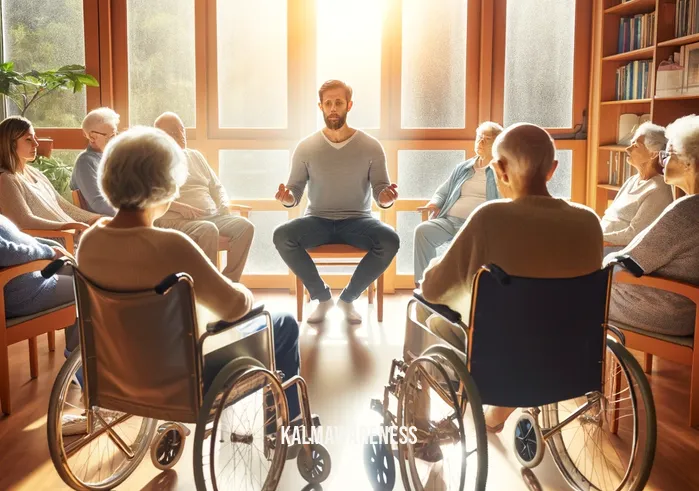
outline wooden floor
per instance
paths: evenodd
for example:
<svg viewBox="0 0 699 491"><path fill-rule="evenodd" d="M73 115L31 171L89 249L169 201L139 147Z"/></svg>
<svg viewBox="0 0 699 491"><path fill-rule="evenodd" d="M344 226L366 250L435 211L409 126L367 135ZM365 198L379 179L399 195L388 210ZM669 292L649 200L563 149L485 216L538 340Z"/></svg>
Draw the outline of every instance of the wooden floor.
<svg viewBox="0 0 699 491"><path fill-rule="evenodd" d="M309 384L312 411L319 414L324 424L343 428L347 431L366 426L374 418L368 409L371 397L380 397L387 380L391 360L401 355L404 332L405 307L409 297L407 293L386 296L383 326L376 322L375 314L364 298L358 302L359 309L370 321L350 329L334 310L320 330L301 325L302 374ZM66 489L49 460L46 433L46 415L49 393L54 379L63 361L61 336L55 353L49 355L45 335L40 342L40 377L34 381L29 378L27 343L13 346L10 351L10 365L14 414L0 419L0 489L43 490ZM687 427L689 371L670 362L657 361L651 378L658 415L658 449L648 490L682 490L699 489L699 431ZM362 445L329 444L333 465L330 477L321 487L308 487L300 477L294 461L289 461L285 467L279 489L286 491L321 489L329 491L371 490L363 464ZM489 490L526 490L519 467L512 451L512 429L515 418L511 418L501 435L489 435ZM156 470L148 457L120 489L137 490L193 490L191 436L185 454L173 470L161 473ZM535 472L543 489L568 489L548 455ZM258 300L265 301L270 310L293 312L295 304L293 296L274 292L257 292ZM395 490L403 489L399 476Z"/></svg>

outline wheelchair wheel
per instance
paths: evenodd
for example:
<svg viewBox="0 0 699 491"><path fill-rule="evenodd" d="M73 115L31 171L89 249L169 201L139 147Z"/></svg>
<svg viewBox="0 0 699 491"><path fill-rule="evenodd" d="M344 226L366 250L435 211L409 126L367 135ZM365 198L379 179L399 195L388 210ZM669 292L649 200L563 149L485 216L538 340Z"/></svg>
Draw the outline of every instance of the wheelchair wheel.
<svg viewBox="0 0 699 491"><path fill-rule="evenodd" d="M99 408L85 409L84 400L76 375L82 364L80 350L75 350L64 364L54 383L50 398L47 420L47 436L51 458L58 473L66 484L75 490L103 490L112 489L124 482L138 466L146 454L156 428L157 421Z"/></svg>
<svg viewBox="0 0 699 491"><path fill-rule="evenodd" d="M179 425L172 423L167 423L159 427L155 438L151 446L151 459L155 467L161 470L166 470L172 468L179 460L184 450L186 435Z"/></svg>
<svg viewBox="0 0 699 491"><path fill-rule="evenodd" d="M650 386L639 364L623 345L608 337L606 355L606 370L602 393L596 393L569 401L560 402L543 407L542 412L544 427L551 428L573 416L572 420L549 438L548 442L554 461L565 479L573 488L581 490L642 490L648 480L654 459L657 433L655 408Z"/></svg>
<svg viewBox="0 0 699 491"><path fill-rule="evenodd" d="M281 437L281 429L288 426L288 410L281 384L275 375L261 366L258 361L250 358L239 358L228 364L215 378L206 395L195 431L194 444L194 472L196 488L200 491L209 490L222 491L244 481L251 490L276 490L284 466L287 450L287 446Z"/></svg>
<svg viewBox="0 0 699 491"><path fill-rule="evenodd" d="M519 418L515 426L514 437L514 443L515 453L521 465L527 468L533 468L539 465L544 455L545 449L542 434L537 419L530 412L524 412Z"/></svg>
<svg viewBox="0 0 699 491"><path fill-rule="evenodd" d="M406 372L398 402L398 427L414 428L416 437L399 443L399 465L404 486L408 490L421 491L426 489L457 490L471 489L484 490L487 477L487 442L483 409L477 389L460 356L451 348L444 346L432 346L410 364Z"/></svg>
<svg viewBox="0 0 699 491"><path fill-rule="evenodd" d="M324 482L330 474L331 468L331 459L328 451L322 444L310 444L310 451L305 448L300 448L297 458L297 465L300 475L310 484L316 485Z"/></svg>
<svg viewBox="0 0 699 491"><path fill-rule="evenodd" d="M393 490L395 483L396 471L394 457L389 443L380 440L377 435L373 435L370 440L364 444L364 460L366 469L374 491L389 491Z"/></svg>

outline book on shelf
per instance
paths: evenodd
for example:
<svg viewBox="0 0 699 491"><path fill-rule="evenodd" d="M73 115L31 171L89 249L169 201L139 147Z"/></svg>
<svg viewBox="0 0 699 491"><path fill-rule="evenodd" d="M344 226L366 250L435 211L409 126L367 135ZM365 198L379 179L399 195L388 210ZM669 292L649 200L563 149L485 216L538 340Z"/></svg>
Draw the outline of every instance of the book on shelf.
<svg viewBox="0 0 699 491"><path fill-rule="evenodd" d="M677 38L693 34L699 33L699 10L698 6L699 0L677 0L675 11L675 37Z"/></svg>
<svg viewBox="0 0 699 491"><path fill-rule="evenodd" d="M622 186L624 182L637 173L637 170L629 163L627 155L625 151L610 151L607 163L608 169L608 184L614 186Z"/></svg>
<svg viewBox="0 0 699 491"><path fill-rule="evenodd" d="M617 53L621 53L653 46L655 41L654 37L655 33L655 12L644 14L638 14L632 17L620 17L619 24Z"/></svg>
<svg viewBox="0 0 699 491"><path fill-rule="evenodd" d="M652 60L636 60L618 68L615 77L616 87L615 96L616 100L632 100L650 98L650 92L649 74L653 72L653 64Z"/></svg>

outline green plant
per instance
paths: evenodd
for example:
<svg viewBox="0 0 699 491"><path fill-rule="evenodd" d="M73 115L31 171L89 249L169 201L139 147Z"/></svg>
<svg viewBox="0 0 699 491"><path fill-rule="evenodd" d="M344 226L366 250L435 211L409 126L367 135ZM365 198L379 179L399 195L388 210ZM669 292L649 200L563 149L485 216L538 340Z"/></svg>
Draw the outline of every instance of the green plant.
<svg viewBox="0 0 699 491"><path fill-rule="evenodd" d="M23 117L31 105L57 90L71 90L75 93L81 92L84 86L96 87L100 85L94 77L85 73L85 67L81 65L67 65L55 70L39 71L34 70L22 73L14 71L14 64L12 61L0 64L0 92L12 101L17 107Z"/></svg>
<svg viewBox="0 0 699 491"><path fill-rule="evenodd" d="M49 157L39 156L30 164L43 173L59 193L65 197L68 193L68 188L73 170L72 166L65 164L61 159L54 157Z"/></svg>

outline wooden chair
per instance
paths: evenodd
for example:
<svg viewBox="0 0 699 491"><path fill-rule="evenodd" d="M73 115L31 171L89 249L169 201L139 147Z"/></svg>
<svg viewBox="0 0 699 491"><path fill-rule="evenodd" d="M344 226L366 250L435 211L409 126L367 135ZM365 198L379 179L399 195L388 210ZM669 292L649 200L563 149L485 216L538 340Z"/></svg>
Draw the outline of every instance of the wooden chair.
<svg viewBox="0 0 699 491"><path fill-rule="evenodd" d="M88 210L87 202L85 200L82 194L79 190L73 190L72 193L72 197L73 205L80 208L84 210Z"/></svg>
<svg viewBox="0 0 699 491"><path fill-rule="evenodd" d="M45 333L49 333L49 351L55 351L55 331L71 325L76 320L76 310L73 302L35 314L6 320L5 311L4 287L11 280L23 274L38 271L50 264L50 260L39 260L19 265L0 269L0 401L3 413L11 414L9 363L9 354L8 347L13 344L27 340L29 345L29 364L31 378L36 378L38 374L37 336Z"/></svg>
<svg viewBox="0 0 699 491"><path fill-rule="evenodd" d="M227 254L227 248L229 239L226 237L219 237L219 241L217 257L217 266L220 271L222 268L222 256ZM228 208L231 213L237 213L244 218L249 219L249 215L252 210L252 207L247 206L233 203L229 203Z"/></svg>
<svg viewBox="0 0 699 491"><path fill-rule="evenodd" d="M306 250L311 258L317 266L356 266L367 253L367 251L344 244L329 244ZM377 298L377 317L379 322L383 322L384 279L384 274L382 273L377 280L367 287L369 304L373 304L375 293ZM305 288L300 278L296 277L297 318L300 323L303 319L304 299ZM310 301L310 296L306 295L308 301Z"/></svg>
<svg viewBox="0 0 699 491"><path fill-rule="evenodd" d="M651 374L653 355L691 367L690 379L689 408L689 426L694 427L699 426L699 287L694 285L652 276L644 276L637 278L625 271L620 271L614 275L614 281L618 284L630 284L644 286L677 294L687 298L697 306L695 322L694 336L671 336L654 333L615 321L609 323L619 328L624 332L626 339L626 347L645 353L644 371Z"/></svg>

